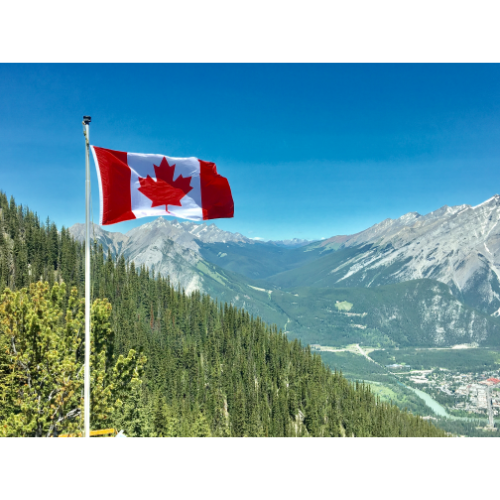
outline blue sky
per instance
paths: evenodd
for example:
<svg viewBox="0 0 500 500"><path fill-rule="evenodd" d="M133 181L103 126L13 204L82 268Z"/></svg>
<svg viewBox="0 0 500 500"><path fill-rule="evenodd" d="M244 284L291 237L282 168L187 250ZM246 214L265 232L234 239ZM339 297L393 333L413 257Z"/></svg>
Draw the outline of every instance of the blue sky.
<svg viewBox="0 0 500 500"><path fill-rule="evenodd" d="M500 192L500 65L496 64L366 64L175 65L171 64L105 65L56 64L17 65L0 64L0 189L36 211L43 220L48 215L61 227L84 221L84 147L81 125L82 114L92 115L91 144L124 151L196 157L217 163L219 172L229 179L235 203L235 219L213 221L221 228L254 237L280 239L295 237L311 239L358 232L388 217L395 218L409 211L426 213L444 205L477 204ZM94 220L98 220L98 191L95 170L92 166ZM106 227L124 232L150 219L141 219Z"/></svg>

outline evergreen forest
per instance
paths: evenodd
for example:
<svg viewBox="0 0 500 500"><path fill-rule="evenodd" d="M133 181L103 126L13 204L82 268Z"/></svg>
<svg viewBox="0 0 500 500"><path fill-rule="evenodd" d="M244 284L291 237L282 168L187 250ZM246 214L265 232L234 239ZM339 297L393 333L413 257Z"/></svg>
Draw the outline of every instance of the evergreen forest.
<svg viewBox="0 0 500 500"><path fill-rule="evenodd" d="M445 432L419 417L381 400L364 383L351 383L339 372L333 372L310 349L245 311L196 292L189 295L171 285L168 276L156 276L146 268L106 254L95 242L92 249L92 378L91 423L93 429L114 427L130 436L172 437L183 436L444 436ZM83 423L83 339L84 249L63 226L59 232L55 223L48 218L43 223L35 213L0 192L0 436L40 436L81 435Z"/></svg>

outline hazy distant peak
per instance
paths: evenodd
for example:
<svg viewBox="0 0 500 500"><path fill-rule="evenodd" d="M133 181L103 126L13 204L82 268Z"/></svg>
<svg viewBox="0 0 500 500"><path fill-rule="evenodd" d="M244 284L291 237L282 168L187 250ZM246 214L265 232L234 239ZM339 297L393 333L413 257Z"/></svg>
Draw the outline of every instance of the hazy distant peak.
<svg viewBox="0 0 500 500"><path fill-rule="evenodd" d="M311 240L296 238L281 240L274 241L272 240L264 241L260 238L255 238L256 241L260 241L268 244L272 244L278 246L280 246L292 248L304 246L314 242L319 241L320 240Z"/></svg>

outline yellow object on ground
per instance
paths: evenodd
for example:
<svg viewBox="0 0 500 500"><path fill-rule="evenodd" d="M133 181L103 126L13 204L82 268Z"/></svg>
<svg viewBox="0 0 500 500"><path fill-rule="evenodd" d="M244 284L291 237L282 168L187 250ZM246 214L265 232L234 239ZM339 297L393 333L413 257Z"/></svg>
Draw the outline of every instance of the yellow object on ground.
<svg viewBox="0 0 500 500"><path fill-rule="evenodd" d="M90 437L116 437L117 433L116 429L112 428L111 429L107 429L97 430L90 431ZM58 437L81 437L80 435L74 434L63 434Z"/></svg>

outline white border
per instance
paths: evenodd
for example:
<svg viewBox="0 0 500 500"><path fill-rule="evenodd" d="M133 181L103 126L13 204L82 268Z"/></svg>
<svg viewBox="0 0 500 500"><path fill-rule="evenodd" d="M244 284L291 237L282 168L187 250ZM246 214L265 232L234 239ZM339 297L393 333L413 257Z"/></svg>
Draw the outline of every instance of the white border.
<svg viewBox="0 0 500 500"><path fill-rule="evenodd" d="M0 32L1 60L5 62L494 62L500 61L500 45L498 41L498 25L499 3L491 0L477 0L473 3L447 0L378 0L355 0L351 2L316 0L305 2L277 0L231 1L227 0L172 2L145 1L137 8L130 8L112 1L86 0L84 9L77 3L49 0L43 3L29 0L25 2L3 2L0 13L3 23ZM151 22L157 19L171 19L167 29ZM123 37L124 26L133 27L133 36ZM166 32L171 43L164 45Z"/></svg>

